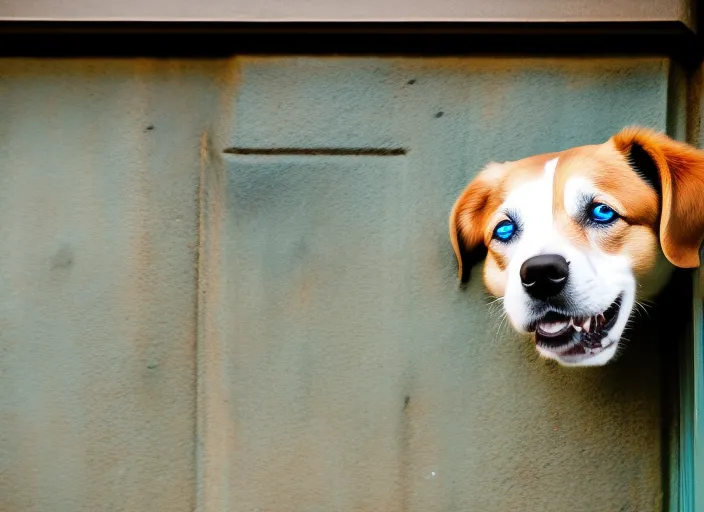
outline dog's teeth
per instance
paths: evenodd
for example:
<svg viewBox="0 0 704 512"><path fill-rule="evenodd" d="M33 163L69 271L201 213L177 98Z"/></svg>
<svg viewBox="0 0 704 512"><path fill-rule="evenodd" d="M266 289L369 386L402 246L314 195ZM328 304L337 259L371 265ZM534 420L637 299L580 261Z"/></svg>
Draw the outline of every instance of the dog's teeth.
<svg viewBox="0 0 704 512"><path fill-rule="evenodd" d="M590 331L591 321L591 317L588 317L582 326L585 331L588 332Z"/></svg>
<svg viewBox="0 0 704 512"><path fill-rule="evenodd" d="M562 330L567 326L568 322L566 321L562 321L558 322L550 323L545 323L541 324L541 330L549 334L553 334L558 332Z"/></svg>
<svg viewBox="0 0 704 512"><path fill-rule="evenodd" d="M570 318L569 324L575 331L580 332L582 331L582 327L576 324L575 325L574 318Z"/></svg>

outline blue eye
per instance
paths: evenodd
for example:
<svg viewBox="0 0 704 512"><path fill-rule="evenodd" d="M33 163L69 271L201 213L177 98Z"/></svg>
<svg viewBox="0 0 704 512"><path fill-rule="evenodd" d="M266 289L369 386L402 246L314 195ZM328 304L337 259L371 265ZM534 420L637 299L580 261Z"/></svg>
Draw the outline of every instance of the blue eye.
<svg viewBox="0 0 704 512"><path fill-rule="evenodd" d="M590 205L588 212L589 219L594 222L600 224L607 224L615 221L618 217L617 213L613 209L607 205L602 203L598 203Z"/></svg>
<svg viewBox="0 0 704 512"><path fill-rule="evenodd" d="M502 220L496 227L494 231L494 238L504 242L509 241L515 234L516 230L516 226L514 222L510 220Z"/></svg>

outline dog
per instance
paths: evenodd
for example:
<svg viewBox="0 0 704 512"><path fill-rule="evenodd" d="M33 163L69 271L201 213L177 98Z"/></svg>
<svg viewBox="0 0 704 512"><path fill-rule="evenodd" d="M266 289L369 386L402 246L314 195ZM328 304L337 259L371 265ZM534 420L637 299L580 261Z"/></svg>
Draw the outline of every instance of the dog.
<svg viewBox="0 0 704 512"><path fill-rule="evenodd" d="M472 266L484 259L483 280L488 292L502 301L505 313L516 332L533 334L538 354L566 366L601 366L615 358L622 335L639 301L653 299L665 287L675 267L692 268L700 266L699 252L704 236L704 152L653 130L637 126L627 127L602 144L584 146L503 163L489 163L466 187L453 205L449 220L451 242L457 259L459 280L466 284Z"/></svg>

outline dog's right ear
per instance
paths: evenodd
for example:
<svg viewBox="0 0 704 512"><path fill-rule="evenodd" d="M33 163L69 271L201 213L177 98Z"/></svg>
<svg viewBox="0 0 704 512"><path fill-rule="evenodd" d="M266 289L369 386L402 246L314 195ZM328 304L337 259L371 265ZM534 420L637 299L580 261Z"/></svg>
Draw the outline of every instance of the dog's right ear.
<svg viewBox="0 0 704 512"><path fill-rule="evenodd" d="M640 127L628 127L611 138L615 146L627 159L631 165L645 180L654 184L655 189L661 192L661 213L659 233L661 246L664 254L672 264L681 268L694 268L700 265L699 251L704 241L704 152L689 145L672 139L664 134Z"/></svg>
<svg viewBox="0 0 704 512"><path fill-rule="evenodd" d="M491 199L496 197L497 188L504 173L504 168L499 164L492 163L487 166L465 189L456 201L450 213L449 222L450 239L457 259L459 280L464 284L469 280L471 268L486 256L487 250L484 240L484 233L488 220L492 213L490 205Z"/></svg>

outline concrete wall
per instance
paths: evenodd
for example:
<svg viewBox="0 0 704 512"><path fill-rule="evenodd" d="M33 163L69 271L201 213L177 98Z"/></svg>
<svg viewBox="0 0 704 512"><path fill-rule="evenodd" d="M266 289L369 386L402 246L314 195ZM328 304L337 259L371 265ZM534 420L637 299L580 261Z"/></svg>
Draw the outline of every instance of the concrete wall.
<svg viewBox="0 0 704 512"><path fill-rule="evenodd" d="M666 129L669 61L658 59L376 59L243 58L207 61L85 60L0 62L0 304L0 511L136 510L349 511L539 510L544 511L661 510L663 470L661 372L655 336L636 335L619 361L604 369L567 370L537 359L530 344L509 332L476 278L465 292L457 287L454 258L447 236L447 214L456 195L483 164L604 140L623 125L635 122Z"/></svg>

